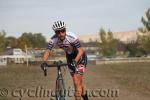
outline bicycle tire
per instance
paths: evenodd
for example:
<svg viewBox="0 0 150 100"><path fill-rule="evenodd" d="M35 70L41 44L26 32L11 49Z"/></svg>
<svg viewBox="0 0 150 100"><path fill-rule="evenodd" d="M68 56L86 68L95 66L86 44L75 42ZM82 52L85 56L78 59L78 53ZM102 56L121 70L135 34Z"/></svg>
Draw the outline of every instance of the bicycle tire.
<svg viewBox="0 0 150 100"><path fill-rule="evenodd" d="M59 79L57 79L56 82L56 100L67 100L66 95L66 91L63 79L61 78Z"/></svg>

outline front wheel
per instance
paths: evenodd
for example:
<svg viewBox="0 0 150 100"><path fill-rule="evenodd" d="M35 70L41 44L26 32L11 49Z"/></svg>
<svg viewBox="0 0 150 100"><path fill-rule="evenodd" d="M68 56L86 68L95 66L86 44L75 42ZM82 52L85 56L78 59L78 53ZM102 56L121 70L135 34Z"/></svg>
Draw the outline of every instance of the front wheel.
<svg viewBox="0 0 150 100"><path fill-rule="evenodd" d="M66 91L63 79L59 79L57 80L56 81L56 100L67 100L66 95Z"/></svg>

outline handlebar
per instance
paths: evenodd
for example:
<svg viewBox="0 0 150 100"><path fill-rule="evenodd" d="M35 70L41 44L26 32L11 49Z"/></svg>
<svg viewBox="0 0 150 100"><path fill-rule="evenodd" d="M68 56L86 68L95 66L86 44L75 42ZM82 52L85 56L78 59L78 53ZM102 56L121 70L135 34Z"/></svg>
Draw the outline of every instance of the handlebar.
<svg viewBox="0 0 150 100"><path fill-rule="evenodd" d="M60 68L62 66L67 66L69 64L65 63L61 62L63 61L54 61L52 65L51 63L50 65L46 63L41 64L41 67L44 72L44 76L47 76L47 67L55 67Z"/></svg>
<svg viewBox="0 0 150 100"><path fill-rule="evenodd" d="M61 62L63 61L54 61L53 64L49 65L47 63L47 67L56 67L63 66L67 66L69 64L65 63Z"/></svg>

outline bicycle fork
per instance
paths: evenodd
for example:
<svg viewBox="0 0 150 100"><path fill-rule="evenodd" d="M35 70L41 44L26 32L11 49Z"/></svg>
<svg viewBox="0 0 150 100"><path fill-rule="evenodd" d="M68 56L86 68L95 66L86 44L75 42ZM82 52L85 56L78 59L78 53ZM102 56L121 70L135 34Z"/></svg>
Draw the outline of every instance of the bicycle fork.
<svg viewBox="0 0 150 100"><path fill-rule="evenodd" d="M58 71L58 76L56 82L56 91L55 92L56 96L56 100L67 100L66 93L66 91L64 81L62 75L61 70Z"/></svg>

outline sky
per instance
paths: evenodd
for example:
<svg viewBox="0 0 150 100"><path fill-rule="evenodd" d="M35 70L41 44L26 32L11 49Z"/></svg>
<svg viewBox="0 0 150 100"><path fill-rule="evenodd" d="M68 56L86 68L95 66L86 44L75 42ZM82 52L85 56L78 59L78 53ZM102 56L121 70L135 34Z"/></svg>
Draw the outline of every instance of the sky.
<svg viewBox="0 0 150 100"><path fill-rule="evenodd" d="M150 6L150 0L0 0L0 31L5 30L7 34L7 36L12 36L19 37L24 32L41 33L45 36L48 37L54 34L54 33L51 27L52 27L54 21L61 20L65 22L67 26L67 30L75 33L79 35L84 34L94 34L98 33L100 28L102 27L107 30L109 29L110 30L114 32L121 32L135 30L139 27L143 26L141 22L141 17L146 15L145 14L145 13Z"/></svg>

